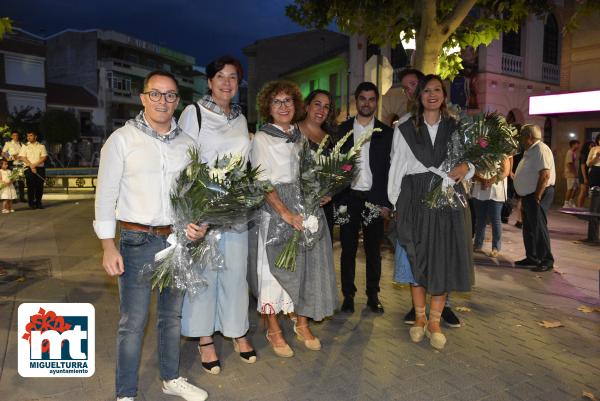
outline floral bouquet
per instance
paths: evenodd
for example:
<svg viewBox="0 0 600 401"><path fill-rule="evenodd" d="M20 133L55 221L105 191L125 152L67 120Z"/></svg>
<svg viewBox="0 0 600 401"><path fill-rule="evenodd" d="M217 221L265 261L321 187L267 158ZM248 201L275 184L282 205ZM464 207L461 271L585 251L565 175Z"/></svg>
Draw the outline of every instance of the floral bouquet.
<svg viewBox="0 0 600 401"><path fill-rule="evenodd" d="M479 171L483 173L497 171L503 159L515 153L518 147L517 130L511 125L507 123L504 117L496 113L481 113L474 115L462 115L458 123L457 129L452 135L448 148L447 157L439 169L429 168L436 176L432 181L432 189L425 200L430 208L439 208L448 206L452 208L465 207L464 197L453 189L454 182L446 174L455 166L464 162L470 163Z"/></svg>
<svg viewBox="0 0 600 401"><path fill-rule="evenodd" d="M207 284L202 275L202 269L209 263L223 267L224 262L217 248L217 242L220 237L218 231L209 231L203 239L193 242L187 240L185 232L188 223L224 225L245 224L248 220L249 212L260 205L266 192L270 190L270 184L257 180L259 168L248 168L241 155L228 155L216 160L212 168L201 161L198 149L190 148L189 152L191 163L177 176L170 198L174 217L173 232L168 240L171 246L155 255L157 265L153 273L152 282L153 288L158 287L161 291L166 287L170 286L195 292Z"/></svg>
<svg viewBox="0 0 600 401"><path fill-rule="evenodd" d="M23 181L25 178L25 171L28 167L22 164L20 165L14 164L10 174L8 176L8 180L12 183L16 181ZM1 182L0 183L0 190L1 190L9 184L5 184Z"/></svg>
<svg viewBox="0 0 600 401"><path fill-rule="evenodd" d="M364 134L346 154L340 150L354 132L350 130L334 147L328 155L324 155L324 149L330 137L325 136L316 152L311 150L308 141L304 141L300 156L300 182L302 201L304 235L303 245L309 247L313 246L319 227L319 221L317 215L323 197L333 195L349 185L354 177L355 166L358 162L361 148L364 143L370 139L373 132L382 131L378 127ZM276 266L280 268L293 271L296 265L296 256L300 242L301 232L295 230L293 235L286 245L276 261Z"/></svg>

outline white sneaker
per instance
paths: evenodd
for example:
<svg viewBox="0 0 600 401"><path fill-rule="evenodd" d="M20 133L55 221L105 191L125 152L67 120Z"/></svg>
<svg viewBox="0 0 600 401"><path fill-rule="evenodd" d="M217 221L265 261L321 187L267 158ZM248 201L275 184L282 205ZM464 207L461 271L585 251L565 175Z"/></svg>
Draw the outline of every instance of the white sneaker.
<svg viewBox="0 0 600 401"><path fill-rule="evenodd" d="M188 401L205 401L208 397L208 393L204 390L189 383L188 384L187 378L180 377L169 381L163 381L163 393L170 395L174 395L179 396Z"/></svg>
<svg viewBox="0 0 600 401"><path fill-rule="evenodd" d="M2 212L3 214L7 214L11 212L7 209L3 209Z"/></svg>
<svg viewBox="0 0 600 401"><path fill-rule="evenodd" d="M134 397L119 397L118 396L117 401L135 401Z"/></svg>

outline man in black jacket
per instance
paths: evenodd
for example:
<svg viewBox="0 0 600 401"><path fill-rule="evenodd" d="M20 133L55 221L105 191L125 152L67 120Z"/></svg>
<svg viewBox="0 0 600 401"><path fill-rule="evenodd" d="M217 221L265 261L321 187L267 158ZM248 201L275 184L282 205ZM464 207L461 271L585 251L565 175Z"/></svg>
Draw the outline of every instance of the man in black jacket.
<svg viewBox="0 0 600 401"><path fill-rule="evenodd" d="M346 206L349 222L340 225L340 238L342 247L341 260L341 277L344 300L341 311L350 313L354 312L354 296L357 290L354 284L357 248L358 248L359 231L362 226L366 261L366 292L368 299L367 304L373 312L383 313L384 309L378 297L381 268L380 244L384 236L384 218L388 217L392 206L389 202L387 194L388 173L390 166L390 154L394 130L375 118L379 97L378 88L372 82L362 82L356 89L355 93L357 116L342 123L338 129L341 138L352 129L353 133L342 149L343 153L348 151L359 138L373 128L380 128L381 132L374 132L371 139L362 146L357 170L352 185L336 196L336 206ZM364 216L378 212L378 217L365 220Z"/></svg>

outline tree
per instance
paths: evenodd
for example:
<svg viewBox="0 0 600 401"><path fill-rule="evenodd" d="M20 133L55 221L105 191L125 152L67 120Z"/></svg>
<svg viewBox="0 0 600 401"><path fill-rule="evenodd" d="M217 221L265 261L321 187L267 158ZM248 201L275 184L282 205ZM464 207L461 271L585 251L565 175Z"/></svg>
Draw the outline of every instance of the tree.
<svg viewBox="0 0 600 401"><path fill-rule="evenodd" d="M0 39L2 39L6 33L12 33L12 20L9 20L11 19L7 17L4 17L0 18Z"/></svg>
<svg viewBox="0 0 600 401"><path fill-rule="evenodd" d="M49 110L43 114L40 123L40 131L46 141L53 144L65 144L79 138L80 132L80 126L79 122L73 113L62 110Z"/></svg>
<svg viewBox="0 0 600 401"><path fill-rule="evenodd" d="M6 122L9 127L11 132L18 132L22 136L28 132L39 132L39 125L42 114L39 109L35 109L31 106L27 106L19 109L15 108L12 113L9 114Z"/></svg>
<svg viewBox="0 0 600 401"><path fill-rule="evenodd" d="M503 32L516 31L529 14L542 15L552 10L554 2L549 0L301 0L295 0L295 4L286 6L286 15L297 23L307 27L324 28L334 21L341 31L353 34L366 34L371 42L381 45L389 44L393 46L399 44L401 32L407 38L416 40L415 67L426 73L440 73L444 78L454 76L462 67L462 60L457 52L449 54L448 50L459 46L464 49L468 46L476 48L480 45L488 45ZM600 9L600 2L596 0L578 0L574 15Z"/></svg>

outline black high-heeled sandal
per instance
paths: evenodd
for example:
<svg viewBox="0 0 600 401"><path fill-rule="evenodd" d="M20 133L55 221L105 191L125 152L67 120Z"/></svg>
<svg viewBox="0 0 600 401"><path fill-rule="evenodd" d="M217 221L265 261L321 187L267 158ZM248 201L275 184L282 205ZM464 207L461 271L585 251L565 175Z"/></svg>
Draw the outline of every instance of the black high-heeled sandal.
<svg viewBox="0 0 600 401"><path fill-rule="evenodd" d="M207 373L215 375L219 374L221 370L220 361L218 358L217 360L208 362L202 362L201 360L201 364L203 368ZM198 347L198 351L201 357L202 354L201 347L212 345L214 345L214 341L209 343L203 344L199 344Z"/></svg>
<svg viewBox="0 0 600 401"><path fill-rule="evenodd" d="M237 354L238 353L243 362L250 364L252 364L256 362L257 358L255 350L244 352L240 352L240 348L235 337L234 339L232 339L234 350ZM246 337L246 334L242 336L238 338L242 338Z"/></svg>

